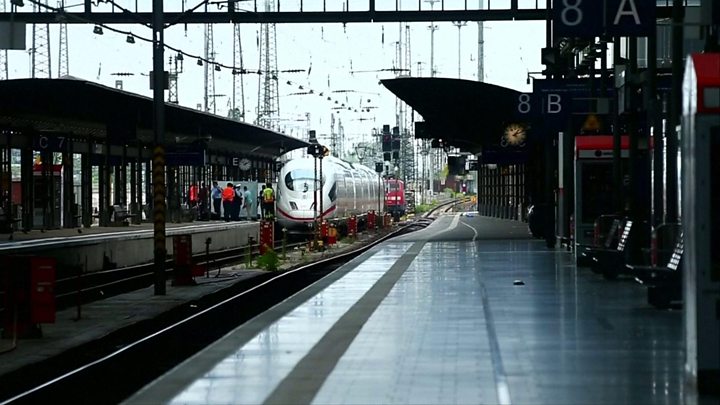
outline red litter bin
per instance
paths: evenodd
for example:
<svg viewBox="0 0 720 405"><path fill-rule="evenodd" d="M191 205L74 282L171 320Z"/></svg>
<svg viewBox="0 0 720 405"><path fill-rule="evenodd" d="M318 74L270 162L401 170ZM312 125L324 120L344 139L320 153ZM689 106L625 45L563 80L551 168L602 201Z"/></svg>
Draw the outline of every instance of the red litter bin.
<svg viewBox="0 0 720 405"><path fill-rule="evenodd" d="M47 257L19 256L6 257L2 262L2 282L5 293L4 328L3 337L42 337L42 332L38 324L55 322L56 307L54 290L55 286L56 259Z"/></svg>
<svg viewBox="0 0 720 405"><path fill-rule="evenodd" d="M195 271L192 256L192 235L189 234L173 235L173 246L174 268L172 286L178 286L197 285L193 278Z"/></svg>

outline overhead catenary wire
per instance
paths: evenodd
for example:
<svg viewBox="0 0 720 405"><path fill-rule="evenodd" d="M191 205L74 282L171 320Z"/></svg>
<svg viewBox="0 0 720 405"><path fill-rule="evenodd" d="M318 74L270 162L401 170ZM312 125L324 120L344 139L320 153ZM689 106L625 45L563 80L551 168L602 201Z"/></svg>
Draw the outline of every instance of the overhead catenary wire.
<svg viewBox="0 0 720 405"><path fill-rule="evenodd" d="M153 40L130 31L116 28L104 23L100 23L78 15L66 13L64 9L82 5L83 4L72 5L61 7L56 7L48 5L37 0L27 0L29 3L37 5L46 10L57 13L60 19L68 19L101 27L115 33L120 34L126 37L152 44ZM270 72L265 72L260 69L254 70L247 69L243 66L240 67L215 61L193 53L189 52L168 44L164 42L163 47L185 57L193 59L204 64L211 64L217 69L224 68L229 70L233 75L238 74L253 74L262 75ZM165 28L173 26L182 23L182 19L195 11L204 5L213 4L211 0L202 0L190 9L184 11L181 15L172 22L165 25ZM92 4L97 5L104 3L109 4L119 9L124 13L133 14L134 12L117 4L114 0L94 0ZM310 69L287 69L277 70L277 73L299 73L309 71ZM323 97L324 92L319 92L309 89L308 94L318 94ZM369 109L374 107L366 106L361 109L361 111L369 112ZM401 70L394 68L389 69L381 69L378 71L390 71ZM150 25L137 21L144 26L150 28ZM330 97L327 97L329 102L337 101ZM124 73L128 76L132 73ZM295 84L288 81L288 84ZM341 90L335 92L345 92Z"/></svg>

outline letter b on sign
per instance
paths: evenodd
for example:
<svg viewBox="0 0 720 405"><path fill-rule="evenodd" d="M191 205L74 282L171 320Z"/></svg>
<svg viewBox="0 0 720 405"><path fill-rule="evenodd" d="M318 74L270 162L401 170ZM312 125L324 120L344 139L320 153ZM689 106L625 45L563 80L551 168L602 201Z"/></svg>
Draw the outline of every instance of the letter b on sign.
<svg viewBox="0 0 720 405"><path fill-rule="evenodd" d="M562 112L562 99L561 95L554 93L548 93L547 96L545 106L545 112L549 114L558 114Z"/></svg>

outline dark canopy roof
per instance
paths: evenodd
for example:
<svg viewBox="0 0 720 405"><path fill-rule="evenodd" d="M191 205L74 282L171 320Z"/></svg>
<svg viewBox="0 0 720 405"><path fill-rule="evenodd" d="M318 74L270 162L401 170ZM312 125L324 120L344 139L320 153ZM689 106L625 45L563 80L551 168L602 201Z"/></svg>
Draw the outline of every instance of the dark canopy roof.
<svg viewBox="0 0 720 405"><path fill-rule="evenodd" d="M57 79L24 79L0 81L0 125L18 129L29 128L40 131L62 131L78 135L99 138L110 144L137 141L146 144L153 144L153 99L90 82L73 78ZM227 151L263 157L276 157L283 152L307 146L305 141L266 129L173 104L166 103L166 127L165 144L169 146L176 144L191 144L195 141L206 141L210 150Z"/></svg>
<svg viewBox="0 0 720 405"><path fill-rule="evenodd" d="M478 153L482 145L497 144L506 125L513 121L518 104L520 92L499 86L475 81L441 78L417 78L408 77L382 80L382 84L393 93L422 115L426 123L425 135L416 133L415 137L442 139L455 146L473 153Z"/></svg>

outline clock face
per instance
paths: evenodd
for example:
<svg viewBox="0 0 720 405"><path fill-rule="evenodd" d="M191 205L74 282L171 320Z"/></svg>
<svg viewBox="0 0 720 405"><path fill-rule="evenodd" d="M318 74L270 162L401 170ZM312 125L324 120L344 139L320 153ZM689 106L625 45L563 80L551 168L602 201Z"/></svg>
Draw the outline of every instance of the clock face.
<svg viewBox="0 0 720 405"><path fill-rule="evenodd" d="M524 146L526 138L526 130L524 126L517 124L511 124L506 127L502 142L504 145L517 146Z"/></svg>
<svg viewBox="0 0 720 405"><path fill-rule="evenodd" d="M245 158L244 158L239 161L239 168L242 170L249 170L251 166L251 163L249 159Z"/></svg>

